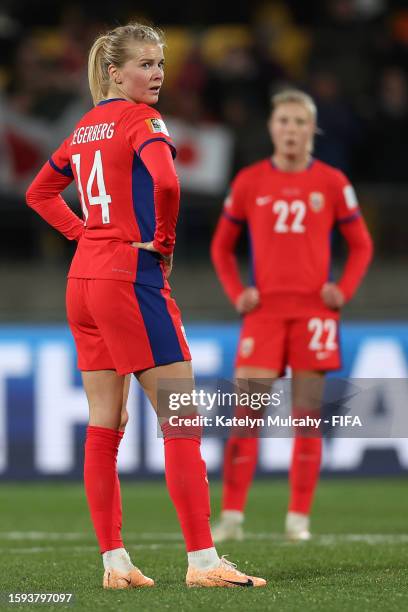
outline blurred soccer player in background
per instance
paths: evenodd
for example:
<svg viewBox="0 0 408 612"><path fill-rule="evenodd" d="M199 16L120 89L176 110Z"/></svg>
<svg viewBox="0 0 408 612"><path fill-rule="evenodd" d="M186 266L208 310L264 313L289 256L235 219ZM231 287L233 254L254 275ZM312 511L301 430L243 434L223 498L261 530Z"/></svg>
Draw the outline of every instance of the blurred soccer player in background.
<svg viewBox="0 0 408 612"><path fill-rule="evenodd" d="M240 387L262 381L269 385L285 372L287 365L292 369L292 413L294 417L319 416L325 373L340 368L338 329L341 308L355 293L365 273L372 256L372 242L361 214L354 190L342 172L312 157L314 137L317 129L316 107L311 96L297 90L286 90L274 95L268 127L274 148L273 156L244 168L234 178L212 241L211 252L216 272L224 290L243 320L235 366L235 377ZM222 514L213 531L215 541L242 539L245 503L257 464L258 437L235 429L226 444L224 462ZM319 433L305 429L296 429L289 477L290 495L285 527L287 536L294 540L310 539L310 513L320 470L322 441ZM349 246L344 272L338 282L330 281L331 233L336 225ZM248 226L251 251L252 283L246 288L241 280L235 250L244 225ZM237 405L236 416L244 416L254 411Z"/></svg>
<svg viewBox="0 0 408 612"><path fill-rule="evenodd" d="M130 373L134 373L157 411L159 380L182 380L191 390L194 385L190 354L177 306L171 296L167 279L171 270L179 203L179 186L173 162L174 147L160 114L150 106L157 103L164 76L163 36L160 30L136 23L117 28L97 38L89 53L89 83L95 106L80 119L73 132L44 165L27 192L27 202L50 224L78 245L68 274L67 297L68 321L76 343L78 360L89 405L90 416L85 445L84 480L89 509L103 558L105 588L153 587L154 582L133 565L123 543L121 533L122 513L120 487L117 470L117 454L128 417L126 409ZM231 562L219 558L213 543L209 524L210 508L206 468L200 452L201 430L170 426L168 419L161 419L164 441L166 483L180 522L188 554L187 585L211 587L263 586L266 581L240 573ZM77 217L59 195L75 179L83 211L83 220Z"/></svg>

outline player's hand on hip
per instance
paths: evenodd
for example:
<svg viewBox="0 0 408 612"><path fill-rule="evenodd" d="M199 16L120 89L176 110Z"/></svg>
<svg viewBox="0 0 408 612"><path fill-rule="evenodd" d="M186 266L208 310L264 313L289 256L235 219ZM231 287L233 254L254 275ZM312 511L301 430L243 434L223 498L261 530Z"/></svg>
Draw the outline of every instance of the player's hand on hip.
<svg viewBox="0 0 408 612"><path fill-rule="evenodd" d="M173 264L173 254L167 255L160 254L158 250L153 247L153 240L149 242L131 242L131 246L142 249L157 253L159 253L163 261L164 265L164 270L166 279L168 279L171 273Z"/></svg>
<svg viewBox="0 0 408 612"><path fill-rule="evenodd" d="M254 287L248 287L240 294L235 303L235 307L239 314L246 314L252 311L258 306L260 302L260 298L258 289Z"/></svg>
<svg viewBox="0 0 408 612"><path fill-rule="evenodd" d="M326 306L334 310L338 310L343 306L345 302L345 298L343 293L339 287L334 283L329 282L324 284L321 290L320 294L323 301Z"/></svg>
<svg viewBox="0 0 408 612"><path fill-rule="evenodd" d="M172 254L168 256L161 255L162 259L164 263L164 272L167 280L170 276L172 271L173 263L173 254Z"/></svg>
<svg viewBox="0 0 408 612"><path fill-rule="evenodd" d="M132 246L136 248L138 248L146 250L153 252L159 252L154 248L153 243L153 241L149 241L151 242L132 242L131 245Z"/></svg>

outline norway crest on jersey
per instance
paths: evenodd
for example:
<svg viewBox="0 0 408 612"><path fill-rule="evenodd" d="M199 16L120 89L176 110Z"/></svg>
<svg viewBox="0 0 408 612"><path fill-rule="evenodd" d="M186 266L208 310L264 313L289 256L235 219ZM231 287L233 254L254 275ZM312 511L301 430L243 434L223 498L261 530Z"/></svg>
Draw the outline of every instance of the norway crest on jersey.
<svg viewBox="0 0 408 612"><path fill-rule="evenodd" d="M323 210L325 202L324 196L323 193L319 192L311 192L309 196L309 204L312 211L317 213Z"/></svg>
<svg viewBox="0 0 408 612"><path fill-rule="evenodd" d="M239 349L240 355L244 358L246 358L250 356L253 351L255 343L254 338L252 337L246 337L241 340Z"/></svg>

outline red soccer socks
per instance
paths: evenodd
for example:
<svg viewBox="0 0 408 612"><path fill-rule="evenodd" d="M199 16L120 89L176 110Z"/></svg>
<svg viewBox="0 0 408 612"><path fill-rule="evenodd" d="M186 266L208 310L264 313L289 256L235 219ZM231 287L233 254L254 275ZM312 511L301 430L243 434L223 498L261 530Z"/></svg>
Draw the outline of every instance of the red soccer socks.
<svg viewBox="0 0 408 612"><path fill-rule="evenodd" d="M244 512L248 492L252 482L256 468L258 455L258 437L244 437L232 436L227 442L224 454L223 491L222 510L233 510Z"/></svg>
<svg viewBox="0 0 408 612"><path fill-rule="evenodd" d="M258 438L247 438L231 437L226 444L224 459L223 499L222 510L236 510L244 513L247 497L253 478L256 469L258 453ZM319 479L322 449L322 442L321 438L296 437L293 441L292 459L289 476L290 488L290 497L289 510L309 515L315 490Z"/></svg>
<svg viewBox="0 0 408 612"><path fill-rule="evenodd" d="M319 437L295 437L294 442L292 460L289 477L290 487L290 492L289 511L309 515L315 490L319 479L322 449L322 439Z"/></svg>
<svg viewBox="0 0 408 612"><path fill-rule="evenodd" d="M124 546L121 538L122 512L120 486L117 470L117 455L120 442L123 436L123 432L103 427L88 426L85 447L84 476L85 489L92 520L100 548L101 553Z"/></svg>
<svg viewBox="0 0 408 612"><path fill-rule="evenodd" d="M164 443L166 480L169 493L176 510L185 541L187 552L195 551L212 548L213 544L209 523L210 515L209 489L205 464L201 456L200 447L200 440L196 438L165 438Z"/></svg>

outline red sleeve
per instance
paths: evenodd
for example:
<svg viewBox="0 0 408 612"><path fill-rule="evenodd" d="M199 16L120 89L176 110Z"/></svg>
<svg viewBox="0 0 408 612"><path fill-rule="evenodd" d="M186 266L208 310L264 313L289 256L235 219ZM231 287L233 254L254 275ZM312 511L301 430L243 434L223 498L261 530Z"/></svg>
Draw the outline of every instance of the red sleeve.
<svg viewBox="0 0 408 612"><path fill-rule="evenodd" d="M339 229L347 242L349 251L343 274L338 284L344 295L346 300L351 299L359 286L370 262L373 254L373 246L371 238L366 225L362 217L360 215L356 218L339 222Z"/></svg>
<svg viewBox="0 0 408 612"><path fill-rule="evenodd" d="M225 199L223 205L223 215L233 222L242 223L246 223L246 212L247 200L248 182L246 179L246 174L241 171L237 175L231 184L230 190Z"/></svg>
<svg viewBox="0 0 408 612"><path fill-rule="evenodd" d="M26 194L26 203L37 212L44 220L70 240L74 239L78 240L82 234L84 225L82 220L70 209L60 194L73 180L73 176L66 148L66 140L64 142L39 172L29 187Z"/></svg>
<svg viewBox="0 0 408 612"><path fill-rule="evenodd" d="M372 241L365 223L362 217L357 198L353 187L345 175L338 170L335 170L332 179L333 196L335 207L335 219L339 228L347 243L348 247L348 255L343 273L338 285L342 291L346 300L350 300L354 295L364 276L372 257L373 250Z"/></svg>
<svg viewBox="0 0 408 612"><path fill-rule="evenodd" d="M125 129L125 137L132 149L140 155L144 147L151 142L156 141L162 141L167 143L170 147L173 157L176 157L176 149L171 139L163 119L158 111L146 105L136 105L124 114Z"/></svg>
<svg viewBox="0 0 408 612"><path fill-rule="evenodd" d="M237 243L243 227L246 222L246 184L240 172L231 185L231 189L224 202L224 207L223 212L218 222L211 244L211 256L213 264L219 280L226 294L234 305L239 296L245 288L241 280L237 258L235 252Z"/></svg>
<svg viewBox="0 0 408 612"><path fill-rule="evenodd" d="M57 150L53 153L49 160L49 162L53 169L60 174L70 179L74 179L74 175L72 170L70 157L68 147L69 142L72 140L72 135L65 140L61 144Z"/></svg>
<svg viewBox="0 0 408 612"><path fill-rule="evenodd" d="M220 216L211 244L211 257L216 273L225 293L233 304L245 288L241 280L240 275L237 258L235 252L237 242L242 230L242 224L232 221L224 216Z"/></svg>
<svg viewBox="0 0 408 612"><path fill-rule="evenodd" d="M335 217L336 221L341 222L351 220L358 217L361 214L355 190L345 175L340 170L335 170L333 177L333 195L335 206Z"/></svg>
<svg viewBox="0 0 408 612"><path fill-rule="evenodd" d="M169 147L164 143L160 141L149 142L149 146L143 147L140 156L143 162L152 178L154 189L154 195L155 217L156 222L153 243L155 249L164 255L170 255L174 250L176 234L176 226L179 208L180 190L178 179Z"/></svg>

